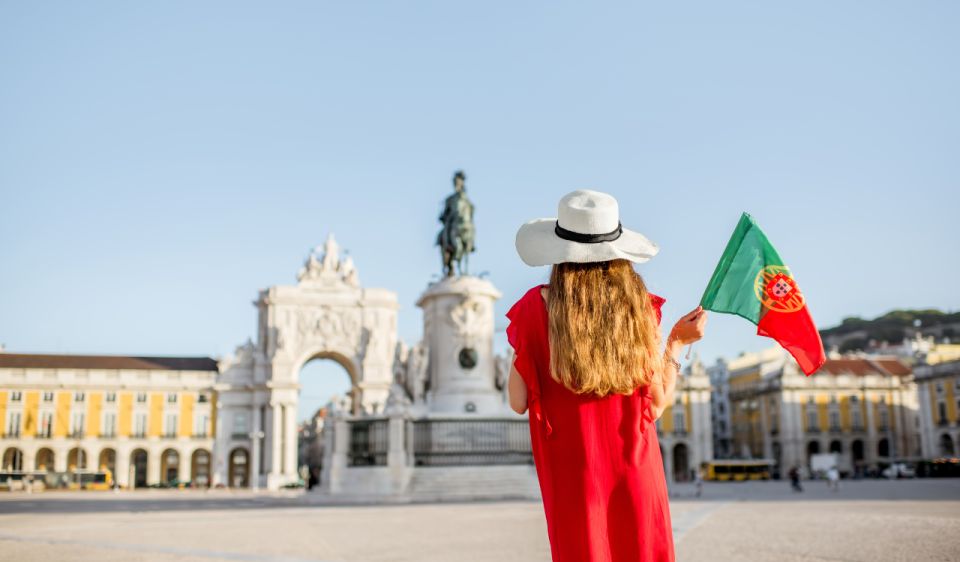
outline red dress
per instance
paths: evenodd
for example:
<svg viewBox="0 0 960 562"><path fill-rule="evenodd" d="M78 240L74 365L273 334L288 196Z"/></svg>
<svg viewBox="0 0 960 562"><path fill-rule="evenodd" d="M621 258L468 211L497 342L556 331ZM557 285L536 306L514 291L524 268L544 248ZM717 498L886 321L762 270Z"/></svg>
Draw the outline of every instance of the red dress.
<svg viewBox="0 0 960 562"><path fill-rule="evenodd" d="M651 403L644 386L631 395L610 395L603 397L575 394L553 380L550 374L547 310L538 286L528 291L509 311L508 339L516 354L514 365L527 385L532 448L542 494L553 562L609 562L674 561L674 551L666 483ZM663 298L650 295L659 319Z"/></svg>

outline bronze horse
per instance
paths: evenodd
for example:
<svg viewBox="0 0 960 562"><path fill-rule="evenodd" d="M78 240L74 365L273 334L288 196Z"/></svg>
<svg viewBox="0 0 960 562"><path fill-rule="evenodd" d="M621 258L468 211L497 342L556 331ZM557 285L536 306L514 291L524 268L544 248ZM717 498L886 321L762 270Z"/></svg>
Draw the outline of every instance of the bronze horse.
<svg viewBox="0 0 960 562"><path fill-rule="evenodd" d="M473 221L474 206L467 198L464 185L466 177L463 171L458 170L453 177L454 193L446 198L443 210L439 218L443 226L437 237L436 244L440 247L444 273L447 277L453 276L455 268L457 276L467 274L467 259L469 254L475 251L475 229Z"/></svg>

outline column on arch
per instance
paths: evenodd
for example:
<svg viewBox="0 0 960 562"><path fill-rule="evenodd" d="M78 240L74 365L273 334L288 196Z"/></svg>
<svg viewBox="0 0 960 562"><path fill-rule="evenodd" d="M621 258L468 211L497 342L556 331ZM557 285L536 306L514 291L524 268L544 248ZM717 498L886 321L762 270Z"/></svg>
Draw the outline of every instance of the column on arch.
<svg viewBox="0 0 960 562"><path fill-rule="evenodd" d="M284 473L290 475L292 479L298 478L298 441L297 422L296 418L297 410L296 404L292 403L286 403L284 408L286 443L286 449L284 453Z"/></svg>

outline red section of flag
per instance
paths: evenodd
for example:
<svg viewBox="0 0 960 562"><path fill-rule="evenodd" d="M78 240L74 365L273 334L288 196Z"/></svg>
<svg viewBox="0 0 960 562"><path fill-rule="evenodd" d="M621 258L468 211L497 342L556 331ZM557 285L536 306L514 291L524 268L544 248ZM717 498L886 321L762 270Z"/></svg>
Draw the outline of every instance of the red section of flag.
<svg viewBox="0 0 960 562"><path fill-rule="evenodd" d="M807 307L803 306L800 310L789 312L780 312L770 309L765 309L758 324L758 335L769 337L775 340L793 356L803 372L807 375L814 373L824 363L826 359L821 339Z"/></svg>

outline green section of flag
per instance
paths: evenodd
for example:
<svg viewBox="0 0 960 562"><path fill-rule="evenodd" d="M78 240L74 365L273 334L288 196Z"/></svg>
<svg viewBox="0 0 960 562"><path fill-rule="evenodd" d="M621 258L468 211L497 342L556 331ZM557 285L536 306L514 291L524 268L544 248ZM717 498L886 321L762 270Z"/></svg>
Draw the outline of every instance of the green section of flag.
<svg viewBox="0 0 960 562"><path fill-rule="evenodd" d="M703 295L700 303L703 308L717 312L736 314L756 324L759 323L762 311L761 303L756 295L754 285L758 274L765 266L784 265L779 255L749 214L743 213Z"/></svg>

